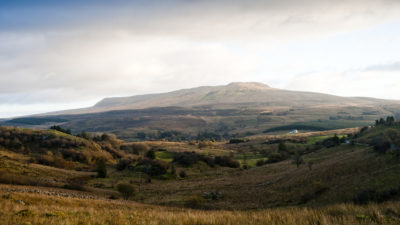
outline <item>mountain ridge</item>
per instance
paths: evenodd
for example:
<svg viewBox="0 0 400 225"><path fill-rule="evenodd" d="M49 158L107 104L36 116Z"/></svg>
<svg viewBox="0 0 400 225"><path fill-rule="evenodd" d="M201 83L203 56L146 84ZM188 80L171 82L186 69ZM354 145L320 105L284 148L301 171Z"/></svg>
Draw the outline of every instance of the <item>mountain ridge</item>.
<svg viewBox="0 0 400 225"><path fill-rule="evenodd" d="M55 124L61 125L76 132L84 131L91 132L107 132L112 133L125 140L144 140L159 139L182 140L200 137L218 139L233 137L242 137L256 135L272 131L284 132L289 129L306 130L324 130L366 126L372 125L376 119L392 116L400 118L400 101L359 97L344 97L326 94L278 89L261 83L249 82L245 83L234 83L218 86L205 86L180 90L164 93L112 98L106 98L89 108L55 112L0 122L6 125L39 128L45 128Z"/></svg>
<svg viewBox="0 0 400 225"><path fill-rule="evenodd" d="M102 112L116 110L120 110L141 109L159 107L169 107L173 106L182 107L190 107L209 106L214 108L222 107L228 105L242 104L247 105L251 104L256 107L263 105L278 106L285 106L289 107L294 106L313 106L334 104L338 104L351 106L364 105L373 106L382 103L386 104L391 103L395 103L400 104L400 101L362 97L345 97L321 93L280 89L271 87L265 84L257 82L234 82L226 85L212 86L203 86L185 89L181 89L169 92L128 96L126 97L115 97L105 98L98 102L93 107L52 112L46 113L41 115L50 115L73 114Z"/></svg>

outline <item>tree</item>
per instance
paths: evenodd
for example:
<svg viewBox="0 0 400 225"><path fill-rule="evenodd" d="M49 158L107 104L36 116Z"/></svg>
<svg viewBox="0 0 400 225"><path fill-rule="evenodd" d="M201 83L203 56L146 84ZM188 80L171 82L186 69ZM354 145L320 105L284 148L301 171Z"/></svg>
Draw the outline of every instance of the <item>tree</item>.
<svg viewBox="0 0 400 225"><path fill-rule="evenodd" d="M179 175L182 179L183 178L187 177L187 175L185 171L183 170L181 171L180 171Z"/></svg>
<svg viewBox="0 0 400 225"><path fill-rule="evenodd" d="M134 185L123 183L119 184L118 183L117 188L118 192L122 195L125 200L127 200L135 194L136 189Z"/></svg>
<svg viewBox="0 0 400 225"><path fill-rule="evenodd" d="M294 158L294 162L296 165L298 169L300 165L304 163L302 156L297 152L296 153Z"/></svg>
<svg viewBox="0 0 400 225"><path fill-rule="evenodd" d="M273 163L282 161L285 158L281 155L283 154L277 153L272 153L268 155L267 163Z"/></svg>
<svg viewBox="0 0 400 225"><path fill-rule="evenodd" d="M138 132L136 136L138 136L136 137L142 140L145 140L146 138L146 133L142 132Z"/></svg>
<svg viewBox="0 0 400 225"><path fill-rule="evenodd" d="M278 149L280 152L285 151L287 151L287 147L284 141L281 141L279 144Z"/></svg>
<svg viewBox="0 0 400 225"><path fill-rule="evenodd" d="M62 132L67 134L71 134L71 130L69 129L64 129L60 126L56 125L54 125L49 128L52 130L54 130Z"/></svg>
<svg viewBox="0 0 400 225"><path fill-rule="evenodd" d="M386 124L389 124L390 125L394 123L395 121L394 117L392 116L388 116L386 120Z"/></svg>
<svg viewBox="0 0 400 225"><path fill-rule="evenodd" d="M78 135L76 136L89 140L90 138L90 136L84 131L83 131Z"/></svg>
<svg viewBox="0 0 400 225"><path fill-rule="evenodd" d="M333 140L333 142L337 145L339 145L341 143L340 138L336 135L338 134L335 134L332 140Z"/></svg>
<svg viewBox="0 0 400 225"><path fill-rule="evenodd" d="M171 170L170 168L171 172L170 170L171 175L172 175L176 176L176 171L175 166L171 164Z"/></svg>
<svg viewBox="0 0 400 225"><path fill-rule="evenodd" d="M309 161L307 164L310 171L312 170L312 167L314 163L312 162L314 161Z"/></svg>
<svg viewBox="0 0 400 225"><path fill-rule="evenodd" d="M101 178L105 178L107 176L107 172L106 163L104 159L102 159L97 162L97 170L96 168L97 173L97 177Z"/></svg>
<svg viewBox="0 0 400 225"><path fill-rule="evenodd" d="M146 152L145 157L146 157L150 159L155 159L156 155L155 157L155 153L154 150L150 150Z"/></svg>

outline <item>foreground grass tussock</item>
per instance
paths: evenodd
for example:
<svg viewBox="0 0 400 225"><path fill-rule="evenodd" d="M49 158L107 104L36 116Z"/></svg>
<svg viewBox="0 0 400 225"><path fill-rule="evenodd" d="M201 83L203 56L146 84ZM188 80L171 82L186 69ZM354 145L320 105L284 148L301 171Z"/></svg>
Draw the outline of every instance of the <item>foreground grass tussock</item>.
<svg viewBox="0 0 400 225"><path fill-rule="evenodd" d="M87 225L104 224L175 224L179 225L190 224L257 224L280 225L300 225L323 224L331 225L340 224L400 224L400 202L389 202L382 204L372 204L361 206L350 204L343 204L314 208L307 207L267 209L254 211L207 211L144 205L126 201L101 199L97 200L84 200L73 198L65 198L23 193L11 193L0 191L1 224L9 225L14 224L44 224L48 225L57 224L83 224Z"/></svg>

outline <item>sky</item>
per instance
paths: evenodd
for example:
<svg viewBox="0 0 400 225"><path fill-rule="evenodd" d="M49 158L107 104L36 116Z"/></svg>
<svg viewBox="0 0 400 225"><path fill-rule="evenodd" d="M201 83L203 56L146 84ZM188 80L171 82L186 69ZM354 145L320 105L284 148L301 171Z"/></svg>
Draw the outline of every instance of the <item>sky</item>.
<svg viewBox="0 0 400 225"><path fill-rule="evenodd" d="M327 93L342 96L363 96L388 99L400 99L400 0L236 0L138 0L134 1L76 0L63 1L39 0L0 0L0 118L13 117L31 114L92 106L102 98L164 92L200 86L223 85L233 82L261 82L276 88Z"/></svg>

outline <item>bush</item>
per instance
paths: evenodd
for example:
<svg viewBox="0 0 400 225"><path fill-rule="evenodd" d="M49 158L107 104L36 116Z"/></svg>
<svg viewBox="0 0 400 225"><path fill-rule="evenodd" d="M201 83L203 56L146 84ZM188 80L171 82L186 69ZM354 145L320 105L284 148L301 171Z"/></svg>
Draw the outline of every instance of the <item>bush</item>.
<svg viewBox="0 0 400 225"><path fill-rule="evenodd" d="M268 157L267 163L272 163L279 162L285 159L284 158L282 155L283 154L278 153L271 153Z"/></svg>
<svg viewBox="0 0 400 225"><path fill-rule="evenodd" d="M197 196L193 195L195 196L190 196L185 199L185 201L184 206L190 208L202 208L203 202L204 204L204 199L201 197Z"/></svg>
<svg viewBox="0 0 400 225"><path fill-rule="evenodd" d="M122 195L125 200L127 200L135 194L136 190L135 186L130 184L122 183L120 184L118 184L117 187L118 192Z"/></svg>
<svg viewBox="0 0 400 225"><path fill-rule="evenodd" d="M133 160L129 158L123 158L119 160L116 166L116 169L120 171L124 170L125 169L131 164Z"/></svg>
<svg viewBox="0 0 400 225"><path fill-rule="evenodd" d="M199 160L199 155L193 152L186 152L178 153L178 152L174 154L173 162L175 162L183 166L187 167L192 165L198 162Z"/></svg>
<svg viewBox="0 0 400 225"><path fill-rule="evenodd" d="M284 141L280 141L278 148L278 151L283 152L288 150L286 145Z"/></svg>
<svg viewBox="0 0 400 225"><path fill-rule="evenodd" d="M97 173L97 177L101 178L105 178L107 176L107 172L106 163L104 159L100 159L99 161L98 159L97 166L97 170L96 168Z"/></svg>
<svg viewBox="0 0 400 225"><path fill-rule="evenodd" d="M256 163L256 166L262 166L266 164L267 162L267 160L260 159L260 161L259 159Z"/></svg>
<svg viewBox="0 0 400 225"><path fill-rule="evenodd" d="M42 155L37 158L37 163L40 164L45 165L49 165L47 166L53 165L54 161L54 160L53 156L49 155Z"/></svg>
<svg viewBox="0 0 400 225"><path fill-rule="evenodd" d="M245 140L244 139L234 138L235 139L231 139L229 142L229 144L236 144L245 142Z"/></svg>
<svg viewBox="0 0 400 225"><path fill-rule="evenodd" d="M48 184L40 182L41 181L37 178L27 176L12 174L1 171L0 174L0 183L6 184L23 185L30 185L34 186L38 185L49 186Z"/></svg>
<svg viewBox="0 0 400 225"><path fill-rule="evenodd" d="M150 159L155 159L155 151L154 150L150 150L146 152L145 157L146 157Z"/></svg>
<svg viewBox="0 0 400 225"><path fill-rule="evenodd" d="M214 162L215 160L215 164L226 167L237 168L241 167L240 166L240 163L238 161L234 160L229 157L225 156L216 156Z"/></svg>
<svg viewBox="0 0 400 225"><path fill-rule="evenodd" d="M384 191L379 191L372 189L363 190L359 192L353 200L355 204L366 204L370 202L377 202L377 203L389 200L395 197L399 194L400 188L394 188Z"/></svg>
<svg viewBox="0 0 400 225"><path fill-rule="evenodd" d="M163 161L159 160L143 159L141 159L138 163L136 169L137 169L151 176L157 176L162 175L166 173L169 167L169 165Z"/></svg>
<svg viewBox="0 0 400 225"><path fill-rule="evenodd" d="M179 176L182 178L186 178L187 176L186 172L183 170L181 172L180 170Z"/></svg>
<svg viewBox="0 0 400 225"><path fill-rule="evenodd" d="M89 177L75 177L77 178L72 178L68 180L68 183L64 185L64 188L74 190L84 191L86 190L85 185L88 181L91 178Z"/></svg>
<svg viewBox="0 0 400 225"><path fill-rule="evenodd" d="M69 129L64 129L60 126L54 125L49 128L52 130L56 130L60 132L66 133L67 134L71 134L71 130Z"/></svg>
<svg viewBox="0 0 400 225"><path fill-rule="evenodd" d="M215 163L214 164L214 159L206 156L197 154L194 152L178 152L174 154L174 157L173 162L177 163L185 167L187 167L191 166L199 161L202 161L206 163L211 167L214 167Z"/></svg>
<svg viewBox="0 0 400 225"><path fill-rule="evenodd" d="M390 142L386 141L382 141L384 142L379 142L375 143L374 148L375 151L379 153L383 153L382 154L386 153L386 151L390 149L391 145Z"/></svg>
<svg viewBox="0 0 400 225"><path fill-rule="evenodd" d="M123 145L121 146L121 150L128 151L126 152L134 154L138 155L143 152L145 152L149 150L149 149L148 145L141 143L134 143L127 145Z"/></svg>

